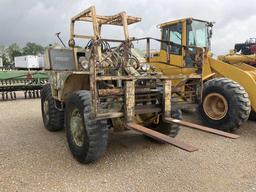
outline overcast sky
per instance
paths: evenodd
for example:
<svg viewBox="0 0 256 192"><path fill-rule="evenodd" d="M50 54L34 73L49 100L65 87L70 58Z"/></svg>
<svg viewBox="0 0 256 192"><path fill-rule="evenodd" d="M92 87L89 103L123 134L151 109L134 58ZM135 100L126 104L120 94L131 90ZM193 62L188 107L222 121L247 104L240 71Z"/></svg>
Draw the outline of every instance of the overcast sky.
<svg viewBox="0 0 256 192"><path fill-rule="evenodd" d="M215 54L222 54L228 52L236 42L243 42L250 37L256 37L256 5L255 0L213 0L209 1L203 0L158 0L156 1L142 0L55 0L0 0L0 43L7 46L12 43L16 42L21 46L30 41L39 43L45 46L56 41L55 33L61 31L65 42L69 39L69 23L72 16L91 5L96 5L98 14L109 15L122 11L126 11L130 15L142 17L142 22L134 25L130 29L131 36L139 37L146 36L151 36L159 38L159 31L156 27L157 24L168 21L185 17L193 17L204 20L215 21L212 43L212 49Z"/></svg>

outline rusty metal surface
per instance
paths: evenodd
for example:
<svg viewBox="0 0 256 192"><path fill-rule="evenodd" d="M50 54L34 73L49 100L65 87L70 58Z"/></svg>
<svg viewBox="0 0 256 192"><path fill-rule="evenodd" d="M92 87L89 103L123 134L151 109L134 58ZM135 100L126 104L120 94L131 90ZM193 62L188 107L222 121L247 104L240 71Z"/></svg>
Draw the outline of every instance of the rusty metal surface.
<svg viewBox="0 0 256 192"><path fill-rule="evenodd" d="M111 95L112 96L120 96L124 95L125 90L121 88L111 88L107 89L98 89L98 95L102 97ZM159 90L157 90L144 87L142 88L138 88L136 87L135 93L139 95L137 96L140 96L140 94L150 94L152 96L156 96L156 94L153 94Z"/></svg>
<svg viewBox="0 0 256 192"><path fill-rule="evenodd" d="M125 115L121 112L108 112L110 113L105 113L97 114L96 119L98 120L105 119L109 119L122 117Z"/></svg>
<svg viewBox="0 0 256 192"><path fill-rule="evenodd" d="M96 80L98 81L102 81L117 80L133 80L134 78L135 77L125 76L99 76L101 77L97 77Z"/></svg>
<svg viewBox="0 0 256 192"><path fill-rule="evenodd" d="M119 13L111 16L107 16L97 15L95 14L94 16L97 20L100 25L106 24L111 25L115 25L122 26L123 24L122 19L122 15L126 13L125 12L121 12ZM92 6L82 12L78 14L72 18L72 21L83 21L92 22L92 16L95 11L95 6ZM141 18L132 16L127 16L127 23L128 25L138 22L142 21L141 20Z"/></svg>
<svg viewBox="0 0 256 192"><path fill-rule="evenodd" d="M133 44L128 32L128 25L134 22L141 20L135 17L127 16L125 12L122 12L110 17L97 15L95 7L93 6L83 11L71 19L70 28L70 34L69 51L73 51L75 69L72 71L55 71L51 73L52 79L54 97L64 102L64 96L66 97L74 91L81 90L86 90L90 91L92 100L92 107L90 117L98 119L106 119L119 118L124 116L125 122L133 122L136 114L153 113L156 117L162 112L166 117L170 116L171 108L171 82L170 77L163 76L162 73L152 72L144 72L139 69L140 65L140 61L132 51ZM108 41L116 41L102 38L101 29L104 24L122 25L125 40L119 41L119 44L112 48ZM75 34L75 23L79 21L91 22L93 31L93 36L88 36L85 34ZM75 48L75 40L76 38L90 39L88 43L84 49ZM78 79L70 78L71 75L79 75L84 75L84 77ZM151 106L155 103L162 103L158 106ZM77 85L82 85L76 89L72 88ZM68 84L67 80L71 81L73 79L75 80ZM60 53L62 49L57 48ZM163 93L160 91L163 86ZM69 91L63 91L64 89Z"/></svg>
<svg viewBox="0 0 256 192"><path fill-rule="evenodd" d="M171 118L167 117L169 118L165 118L164 120L169 123L172 123L184 126L190 128L205 132L210 133L221 136L233 139L235 139L239 138L239 136L231 133L229 133L215 129L200 125L188 122L181 120Z"/></svg>
<svg viewBox="0 0 256 192"><path fill-rule="evenodd" d="M171 115L171 88L172 84L171 80L164 80L163 83L163 101L164 107L163 105L164 109L164 117L170 117Z"/></svg>
<svg viewBox="0 0 256 192"><path fill-rule="evenodd" d="M125 84L125 104L124 109L125 107L125 113L126 121L128 122L132 122L135 116L135 82L133 81L126 81Z"/></svg>
<svg viewBox="0 0 256 192"><path fill-rule="evenodd" d="M174 138L170 137L166 135L153 130L142 126L135 123L128 123L127 126L129 128L135 130L144 134L148 136L158 140L172 145L176 147L189 152L193 152L198 150L198 148L193 146L189 144L187 144Z"/></svg>
<svg viewBox="0 0 256 192"><path fill-rule="evenodd" d="M139 114L152 113L157 113L162 111L160 110L162 110L160 105L142 105L140 106L136 106L135 109L135 114Z"/></svg>
<svg viewBox="0 0 256 192"><path fill-rule="evenodd" d="M98 92L99 96L102 97L110 95L115 96L120 96L124 94L124 90L119 88L114 88L112 89L99 89Z"/></svg>
<svg viewBox="0 0 256 192"><path fill-rule="evenodd" d="M147 108L135 110L136 105L141 105L146 106L154 103L159 102L158 97L168 100L166 110L170 104L168 93L170 87L166 89L166 96L161 96L158 88L160 82L160 91L164 80L169 78L164 76L160 73L152 72L146 72L140 69L140 61L132 51L133 45L128 30L128 25L140 21L140 18L128 16L124 11L113 16L99 16L96 12L96 8L93 6L72 17L70 25L70 32L69 51L73 51L74 59L73 57L75 69L71 70L55 71L51 74L56 85L53 86L54 97L64 102L66 98L74 91L81 90L86 90L90 91L92 100L92 111L90 117L100 119L104 118L108 119L125 116L125 121L132 122L136 113L147 113L145 112L159 113L164 110L162 106L154 108L150 107L145 110ZM101 29L104 24L121 25L123 29L124 40L104 39L101 33ZM82 34L75 34L75 23L80 21L89 22L92 26L93 31L92 35ZM75 39L90 39L85 48L77 48ZM81 78L73 83L66 84L68 78L71 82L69 76L79 74L84 75L85 81ZM120 43L113 47L109 42ZM76 89L67 87L73 87L76 85L82 85ZM63 49L55 47L59 52ZM64 91L64 88L70 92ZM167 113L171 111L169 109Z"/></svg>

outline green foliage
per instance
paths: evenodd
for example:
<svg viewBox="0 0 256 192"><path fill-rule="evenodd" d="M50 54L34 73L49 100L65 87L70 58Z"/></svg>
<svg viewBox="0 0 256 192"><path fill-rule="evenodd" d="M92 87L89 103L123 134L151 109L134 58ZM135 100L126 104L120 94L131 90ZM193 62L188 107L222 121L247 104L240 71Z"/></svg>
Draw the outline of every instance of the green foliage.
<svg viewBox="0 0 256 192"><path fill-rule="evenodd" d="M9 68L14 62L14 58L18 56L27 55L34 55L43 54L44 52L44 47L35 43L29 42L28 42L24 48L20 48L18 44L15 43L11 44L8 48L4 47L6 46L0 45L0 56L3 60L3 65L7 68Z"/></svg>
<svg viewBox="0 0 256 192"><path fill-rule="evenodd" d="M44 52L44 47L42 47L42 46L35 43L28 42L24 48L23 49L23 55L34 55L43 54Z"/></svg>
<svg viewBox="0 0 256 192"><path fill-rule="evenodd" d="M3 61L3 65L6 66L10 65L10 60L8 56L7 49L2 45L0 45L0 57L1 57Z"/></svg>
<svg viewBox="0 0 256 192"><path fill-rule="evenodd" d="M14 57L21 56L22 54L22 49L15 43L13 44L11 44L8 48L7 50L8 54L9 57L11 62L14 62Z"/></svg>

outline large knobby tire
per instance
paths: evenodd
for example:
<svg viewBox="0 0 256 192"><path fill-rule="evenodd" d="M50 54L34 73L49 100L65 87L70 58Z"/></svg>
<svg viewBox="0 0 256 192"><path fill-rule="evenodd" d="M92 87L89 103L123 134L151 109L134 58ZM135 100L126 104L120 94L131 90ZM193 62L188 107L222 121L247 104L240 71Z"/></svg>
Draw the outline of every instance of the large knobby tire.
<svg viewBox="0 0 256 192"><path fill-rule="evenodd" d="M108 129L107 124L105 120L95 120L91 119L90 115L92 107L91 104L91 95L89 91L82 90L84 91L77 91L71 95L66 103L65 114L65 126L67 139L70 150L73 156L81 163L85 164L93 162L99 159L103 155L105 151L107 146L108 134Z"/></svg>
<svg viewBox="0 0 256 192"><path fill-rule="evenodd" d="M173 138L177 136L180 130L180 128L181 126L177 124L173 124L167 123L161 118L158 124L152 125L153 127L150 128L154 129L154 130L167 135L173 137ZM172 118L182 120L182 114L181 110L177 109L171 111L171 116Z"/></svg>
<svg viewBox="0 0 256 192"><path fill-rule="evenodd" d="M149 128L156 131L164 134L174 138L178 135L181 126L180 125L167 123L162 119L162 115L159 120L158 124L153 124L149 125ZM178 109L176 109L171 111L171 116L172 118L182 120L182 111ZM162 143L160 141L150 137L146 136L146 138L153 142Z"/></svg>
<svg viewBox="0 0 256 192"><path fill-rule="evenodd" d="M55 104L55 100L52 96L51 88L50 84L45 84L47 85L44 85L41 91L41 109L44 125L46 129L53 132L54 131L58 131L63 129L64 125L64 112L57 109L56 108Z"/></svg>
<svg viewBox="0 0 256 192"><path fill-rule="evenodd" d="M232 132L239 128L242 123L248 120L250 114L251 108L249 97L247 93L244 88L234 81L226 78L215 78L208 81L204 84L203 94L203 98L201 103L199 106L199 113L202 120L205 125L228 132Z"/></svg>
<svg viewBox="0 0 256 192"><path fill-rule="evenodd" d="M256 113L252 108L249 118L249 120L254 121L256 121Z"/></svg>

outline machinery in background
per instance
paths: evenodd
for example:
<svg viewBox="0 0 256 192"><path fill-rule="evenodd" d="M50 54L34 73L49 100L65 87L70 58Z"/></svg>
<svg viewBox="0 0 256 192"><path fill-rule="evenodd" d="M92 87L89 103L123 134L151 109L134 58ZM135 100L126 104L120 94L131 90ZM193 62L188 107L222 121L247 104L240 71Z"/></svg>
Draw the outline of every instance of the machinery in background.
<svg viewBox="0 0 256 192"><path fill-rule="evenodd" d="M41 71L20 70L2 70L4 71L0 71L0 98L3 100L12 100L16 99L16 91L20 91L24 92L24 97L25 99L30 98L39 98L40 96L40 89L41 91L43 85L48 81L48 76L45 72Z"/></svg>
<svg viewBox="0 0 256 192"><path fill-rule="evenodd" d="M255 67L256 65L256 38L249 38L245 43L241 43L235 44L234 49L235 50L231 50L229 54L225 55L222 55L218 56L218 59L224 62L238 66L239 64L240 66L242 65L250 70L255 70L255 68L252 68L245 65L246 64Z"/></svg>
<svg viewBox="0 0 256 192"><path fill-rule="evenodd" d="M218 59L213 58L210 49L213 23L201 20L189 18L167 22L160 25L161 33L161 39L147 38L147 55L152 55L146 59L154 69L161 72L167 76L173 78L173 102L177 105L184 109L197 108L200 117L205 125L231 132L239 128L249 117L251 109L256 112L256 69L250 66L243 64L235 65L231 65ZM160 41L160 52L150 53L150 45L152 40Z"/></svg>
<svg viewBox="0 0 256 192"><path fill-rule="evenodd" d="M40 98L40 91L45 83L48 82L48 75L43 70L44 61L42 56L33 56L27 55L29 56L25 56L15 57L14 61L15 61L13 66L7 69L2 65L0 72L0 100L16 100L17 96L16 92L20 91L24 92L24 99L31 98ZM2 63L0 59L0 66Z"/></svg>
<svg viewBox="0 0 256 192"><path fill-rule="evenodd" d="M256 38L250 38L244 43L239 43L235 44L234 48L236 52L240 52L243 55L249 55L256 54Z"/></svg>
<svg viewBox="0 0 256 192"><path fill-rule="evenodd" d="M218 56L218 60L227 63L231 65L230 67L239 69L236 74L237 78L241 75L240 79L241 78L245 78L246 76L246 79L244 79L245 87L247 87L248 92L252 102L252 110L250 116L250 120L256 120L255 103L255 99L256 99L254 94L256 89L255 83L256 75L255 77L256 67L256 38L249 38L245 43L237 44L236 43L234 47L235 49L230 51L230 53L226 55L222 55Z"/></svg>
<svg viewBox="0 0 256 192"><path fill-rule="evenodd" d="M43 69L44 65L44 60L43 56L27 55L26 56L22 56L16 57L14 59L14 63L15 69L35 69L40 70L38 69Z"/></svg>
<svg viewBox="0 0 256 192"><path fill-rule="evenodd" d="M235 53L237 52L231 52L231 53L226 55L222 55L218 56L218 59L226 63L228 63L239 67L239 65L241 69L242 65L244 69L249 71L253 71L256 70L256 54L247 55L239 54ZM248 66L249 65L251 66Z"/></svg>

